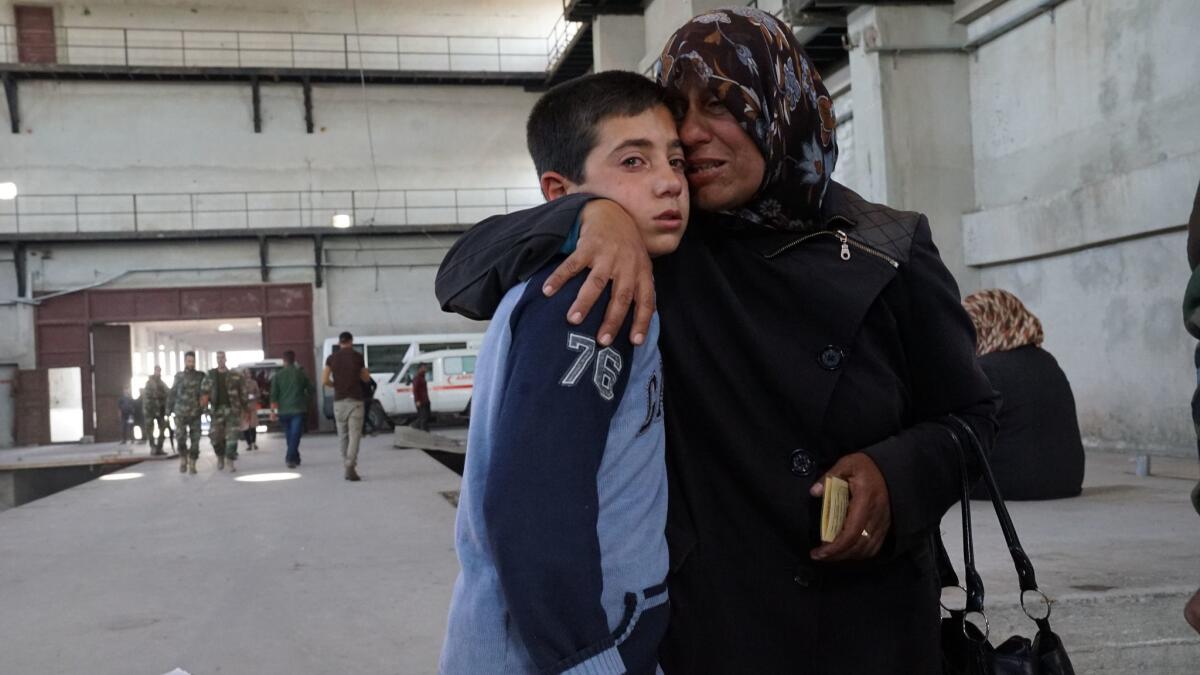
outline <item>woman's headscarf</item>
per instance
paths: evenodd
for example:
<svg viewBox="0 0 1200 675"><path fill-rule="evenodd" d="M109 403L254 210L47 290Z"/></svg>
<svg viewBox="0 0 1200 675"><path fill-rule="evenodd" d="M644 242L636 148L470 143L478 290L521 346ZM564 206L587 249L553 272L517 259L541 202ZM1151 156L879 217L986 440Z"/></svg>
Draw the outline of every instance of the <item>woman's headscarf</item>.
<svg viewBox="0 0 1200 675"><path fill-rule="evenodd" d="M1044 340L1043 329L1039 319L1031 313L1015 295L1000 289L986 289L972 294L963 299L963 304L975 327L977 334L977 352L979 356L995 352L1006 351L1029 345L1041 345Z"/></svg>
<svg viewBox="0 0 1200 675"><path fill-rule="evenodd" d="M750 202L730 213L771 228L791 230L809 229L817 216L837 158L833 105L817 71L788 26L770 14L754 8L738 7L711 11L691 19L670 38L657 65L657 78L661 85L678 90L682 78L693 75L726 106L759 148L767 164L762 185Z"/></svg>

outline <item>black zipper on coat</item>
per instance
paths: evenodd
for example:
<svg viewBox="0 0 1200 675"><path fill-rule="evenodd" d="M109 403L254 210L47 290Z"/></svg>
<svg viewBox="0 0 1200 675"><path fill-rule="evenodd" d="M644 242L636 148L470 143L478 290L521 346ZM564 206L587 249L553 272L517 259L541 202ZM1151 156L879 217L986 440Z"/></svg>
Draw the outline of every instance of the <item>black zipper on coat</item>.
<svg viewBox="0 0 1200 675"><path fill-rule="evenodd" d="M791 241L774 251L768 253L764 256L768 259L776 257L790 250L811 239L822 236L833 236L841 243L840 258L844 261L849 261L851 257L850 247L852 247L886 262L894 268L899 268L899 263L895 259L876 249L855 239L851 239L843 230L822 230L801 237Z"/></svg>

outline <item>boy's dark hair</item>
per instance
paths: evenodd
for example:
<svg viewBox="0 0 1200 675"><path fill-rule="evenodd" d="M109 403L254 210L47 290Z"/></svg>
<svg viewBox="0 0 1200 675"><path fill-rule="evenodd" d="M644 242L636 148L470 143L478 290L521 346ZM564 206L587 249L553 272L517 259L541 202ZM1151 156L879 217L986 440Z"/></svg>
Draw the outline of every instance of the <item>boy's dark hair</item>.
<svg viewBox="0 0 1200 675"><path fill-rule="evenodd" d="M635 116L663 104L678 118L683 114L680 101L655 82L639 74L625 71L604 71L564 82L549 89L534 105L527 122L527 145L539 176L552 170L577 183L583 182L586 158L597 142L596 129L600 122L612 116Z"/></svg>
<svg viewBox="0 0 1200 675"><path fill-rule="evenodd" d="M353 335L348 331L343 331L339 336L339 342L344 343L349 343L353 341Z"/></svg>
<svg viewBox="0 0 1200 675"><path fill-rule="evenodd" d="M191 350L187 351L186 351L184 355L185 359L188 357L196 358L196 354L195 351L189 351Z"/></svg>
<svg viewBox="0 0 1200 675"><path fill-rule="evenodd" d="M282 355L283 360L286 365L290 365L294 364L295 360L295 352L292 350L285 350Z"/></svg>

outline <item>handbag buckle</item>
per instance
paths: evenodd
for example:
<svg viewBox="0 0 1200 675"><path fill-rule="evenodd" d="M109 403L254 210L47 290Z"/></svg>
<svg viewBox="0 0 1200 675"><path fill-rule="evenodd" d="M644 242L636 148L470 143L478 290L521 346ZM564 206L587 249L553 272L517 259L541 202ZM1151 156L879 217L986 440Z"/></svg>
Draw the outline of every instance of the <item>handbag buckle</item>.
<svg viewBox="0 0 1200 675"><path fill-rule="evenodd" d="M969 640L982 644L988 641L990 634L990 624L985 611L972 611L964 613L962 617L962 625L963 635ZM979 620L972 619L973 615L978 615ZM972 635L971 627L973 628L976 635Z"/></svg>
<svg viewBox="0 0 1200 675"><path fill-rule="evenodd" d="M950 613L963 612L966 608L966 600L968 593L965 587L961 585L956 585L952 586L943 586L939 599L939 604L945 612ZM948 606L948 601L954 607ZM957 591L961 591L961 596Z"/></svg>
<svg viewBox="0 0 1200 675"><path fill-rule="evenodd" d="M1051 613L1051 602L1047 596L1038 589L1029 589L1021 592L1020 600L1022 609L1028 618L1036 622L1047 620ZM1034 609L1044 609L1044 612L1039 612L1036 616L1027 605L1026 598L1027 594L1035 594L1039 600L1038 605L1034 605Z"/></svg>

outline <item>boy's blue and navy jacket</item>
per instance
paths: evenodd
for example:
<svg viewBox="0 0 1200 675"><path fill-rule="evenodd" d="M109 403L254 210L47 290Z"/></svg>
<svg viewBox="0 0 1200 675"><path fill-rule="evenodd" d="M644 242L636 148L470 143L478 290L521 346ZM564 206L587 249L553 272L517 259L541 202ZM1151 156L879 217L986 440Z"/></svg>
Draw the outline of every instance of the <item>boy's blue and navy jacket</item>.
<svg viewBox="0 0 1200 675"><path fill-rule="evenodd" d="M668 566L665 527L667 500L662 394L663 386L656 314L643 346L631 346L626 325L611 346L603 349L594 339L608 302L604 298L579 327L564 320L585 275L581 275L549 299L540 290L554 263L507 292L485 336L475 372L472 421L456 527L456 544L461 570L454 588L440 670L448 675L491 673L655 673L657 647L666 627L668 611L665 582Z"/></svg>

